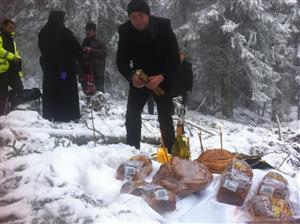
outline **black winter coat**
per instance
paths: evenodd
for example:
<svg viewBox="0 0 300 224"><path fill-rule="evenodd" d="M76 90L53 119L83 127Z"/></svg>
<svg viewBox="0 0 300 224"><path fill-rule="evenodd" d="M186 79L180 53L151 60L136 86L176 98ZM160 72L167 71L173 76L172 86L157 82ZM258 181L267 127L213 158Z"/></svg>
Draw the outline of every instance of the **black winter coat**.
<svg viewBox="0 0 300 224"><path fill-rule="evenodd" d="M173 92L172 94L175 98L175 96L183 95L188 91L192 91L193 85L193 77L192 64L189 62L185 60L181 62L178 68L174 73L172 88Z"/></svg>
<svg viewBox="0 0 300 224"><path fill-rule="evenodd" d="M105 66L105 62L107 53L106 51L106 47L104 43L98 39L94 38L85 38L82 44L82 47L91 47L91 50L89 54L85 55L85 60L88 64L88 69L90 73L98 77L104 77ZM87 71L83 71L83 73L85 72Z"/></svg>
<svg viewBox="0 0 300 224"><path fill-rule="evenodd" d="M78 119L80 116L78 91L77 80L76 76L77 70L76 60L81 61L83 60L81 47L71 31L65 27L61 21L48 21L48 22L42 29L39 34L38 39L39 48L41 52L40 62L43 73L43 117L50 120L59 121L68 121Z"/></svg>
<svg viewBox="0 0 300 224"><path fill-rule="evenodd" d="M165 89L165 90L170 88L172 83L172 75L179 63L179 51L176 37L170 25L170 20L167 19L150 16L149 26L146 30L140 31L133 27L130 21L126 22L119 27L119 38L117 56L117 66L121 74L129 81L131 81L134 71L138 69L143 69L148 76L160 74L164 75L164 81L159 85ZM131 60L133 68L130 66Z"/></svg>

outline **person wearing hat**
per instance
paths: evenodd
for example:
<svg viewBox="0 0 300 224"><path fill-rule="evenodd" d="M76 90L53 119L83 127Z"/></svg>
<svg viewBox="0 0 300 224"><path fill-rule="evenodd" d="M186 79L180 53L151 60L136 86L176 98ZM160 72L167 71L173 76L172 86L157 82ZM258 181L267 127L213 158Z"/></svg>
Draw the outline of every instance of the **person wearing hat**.
<svg viewBox="0 0 300 224"><path fill-rule="evenodd" d="M129 92L127 105L126 120L125 126L127 134L126 139L126 143L139 149L141 136L141 114L146 103L150 95L152 95L157 106L158 118L163 141L169 152L171 152L175 137L172 115L173 107L171 88L172 78L172 74L176 69L179 64L179 51L176 37L171 27L170 20L163 18L156 17L151 15L149 6L144 0L131 0L128 4L127 9L129 20L119 26L119 37L116 62L119 72L129 81ZM141 69L148 75L149 79L147 83L140 80L136 75L137 69ZM154 92L158 87L163 90L162 94L155 94Z"/></svg>
<svg viewBox="0 0 300 224"><path fill-rule="evenodd" d="M83 73L87 73L93 76L93 79L95 83L96 89L98 91L104 92L104 76L105 68L106 52L106 48L105 44L96 37L96 24L92 22L88 22L85 27L86 34L86 38L83 40L82 47L83 49L85 62L84 65ZM82 85L85 92L88 93L87 87L85 81L83 81ZM85 74L81 75L85 76Z"/></svg>

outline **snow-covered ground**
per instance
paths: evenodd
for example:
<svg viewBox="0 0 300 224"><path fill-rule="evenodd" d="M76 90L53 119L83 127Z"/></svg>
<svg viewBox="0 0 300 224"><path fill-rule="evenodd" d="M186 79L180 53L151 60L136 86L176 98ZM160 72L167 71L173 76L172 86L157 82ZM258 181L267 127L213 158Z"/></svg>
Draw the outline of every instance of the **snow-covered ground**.
<svg viewBox="0 0 300 224"><path fill-rule="evenodd" d="M124 182L115 179L116 170L120 164L134 155L142 153L149 156L157 150L157 145L142 143L140 151L119 142L124 142L125 130L124 122L125 108L125 102L114 101L108 113L100 112L93 113L97 142L92 141L93 137L91 114L88 109L79 122L61 123L53 123L43 119L36 111L14 111L5 116L0 117L0 139L8 144L0 148L0 223L99 223L103 222L158 223L190 222L205 223L222 223L243 222L247 220L240 207L220 203L216 201L216 196L220 175L214 174L213 182L205 190L177 200L176 210L165 214L159 214L152 210L142 198L126 194L120 194L120 188ZM279 169L294 176L282 175L288 179L289 200L300 203L300 176L299 172L300 162L300 143L288 141L289 138L300 133L300 122L296 121L285 124L282 131L284 140L278 140L276 124L264 123L259 126L255 125L255 116L248 112L236 109L236 116L240 122L224 120L194 112L188 112L187 116L188 126L193 160L201 153L197 126L203 128L203 142L205 148L220 148L219 126L223 127L223 147L232 152L237 152L252 155L262 155L264 160L277 168L289 156ZM158 139L160 134L156 115L143 114L142 135L147 139ZM268 171L255 169L253 183L248 197L254 195L259 182ZM151 178L161 165L153 161L154 170L147 180L151 181Z"/></svg>

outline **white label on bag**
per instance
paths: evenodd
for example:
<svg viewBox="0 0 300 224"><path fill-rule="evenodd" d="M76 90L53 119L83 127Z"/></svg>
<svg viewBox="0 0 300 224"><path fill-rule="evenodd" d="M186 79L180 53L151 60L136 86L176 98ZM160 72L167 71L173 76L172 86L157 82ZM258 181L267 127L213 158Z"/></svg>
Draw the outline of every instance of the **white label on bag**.
<svg viewBox="0 0 300 224"><path fill-rule="evenodd" d="M231 174L231 175L233 179L245 182L250 182L251 180L251 178L242 172L238 171L233 171Z"/></svg>
<svg viewBox="0 0 300 224"><path fill-rule="evenodd" d="M165 200L165 201L169 200L169 197L167 191L164 189L161 189L157 190L154 192L155 196L156 199L159 200Z"/></svg>
<svg viewBox="0 0 300 224"><path fill-rule="evenodd" d="M141 168L143 165L144 164L140 161L134 160L130 160L124 165L133 167L137 168Z"/></svg>
<svg viewBox="0 0 300 224"><path fill-rule="evenodd" d="M125 166L125 176L134 175L135 175L136 171L136 168L134 167L129 166Z"/></svg>
<svg viewBox="0 0 300 224"><path fill-rule="evenodd" d="M145 183L142 187L143 187L143 189L150 192L154 192L159 189L161 189L161 186L157 186L159 185Z"/></svg>
<svg viewBox="0 0 300 224"><path fill-rule="evenodd" d="M251 180L251 178L249 176L245 175L242 173L239 175L238 174L238 179L239 179L245 182L250 182Z"/></svg>
<svg viewBox="0 0 300 224"><path fill-rule="evenodd" d="M280 187L284 187L287 185L285 183L274 179L268 178L267 177L264 181L265 184L274 185L278 185Z"/></svg>
<svg viewBox="0 0 300 224"><path fill-rule="evenodd" d="M133 179L131 175L125 175L125 179L130 182L131 180L132 182L132 178Z"/></svg>
<svg viewBox="0 0 300 224"><path fill-rule="evenodd" d="M224 188L226 188L231 191L236 192L239 185L239 183L237 181L226 179L223 185Z"/></svg>
<svg viewBox="0 0 300 224"><path fill-rule="evenodd" d="M259 193L267 196L273 196L274 188L270 186L262 185L259 191Z"/></svg>

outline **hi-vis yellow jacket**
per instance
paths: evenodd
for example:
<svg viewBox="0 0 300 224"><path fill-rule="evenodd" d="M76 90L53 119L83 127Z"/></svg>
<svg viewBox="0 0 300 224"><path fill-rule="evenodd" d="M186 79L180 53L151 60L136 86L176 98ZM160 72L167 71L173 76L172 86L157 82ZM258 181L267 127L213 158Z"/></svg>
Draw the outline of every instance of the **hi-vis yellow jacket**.
<svg viewBox="0 0 300 224"><path fill-rule="evenodd" d="M16 57L21 58L19 52L18 53L16 43L14 40L14 44L15 54L12 53L8 51L3 48L3 42L1 34L0 36L0 75L8 70L9 66L9 61L15 60L13 59ZM19 75L22 76L22 72L20 70Z"/></svg>

